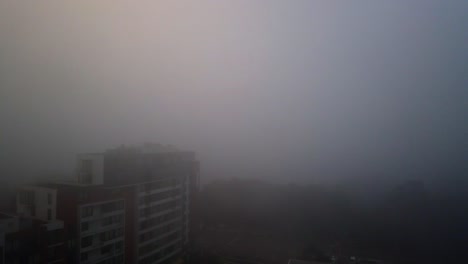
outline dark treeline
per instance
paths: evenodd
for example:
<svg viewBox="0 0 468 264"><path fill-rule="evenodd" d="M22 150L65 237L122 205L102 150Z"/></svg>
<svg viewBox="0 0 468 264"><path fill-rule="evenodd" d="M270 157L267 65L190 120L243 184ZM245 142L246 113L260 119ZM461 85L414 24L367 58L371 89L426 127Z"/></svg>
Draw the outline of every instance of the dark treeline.
<svg viewBox="0 0 468 264"><path fill-rule="evenodd" d="M281 185L252 180L234 179L214 182L205 186L199 197L199 215L203 228L218 227L237 228L267 233L274 236L293 238L303 242L305 249L303 258L312 258L318 255L343 254L357 254L395 260L399 263L447 263L468 257L466 247L468 243L468 212L467 197L463 195L433 193L426 189L423 183L418 181L409 181L388 189L378 197L368 195L367 199L375 199L370 203L363 203L362 198L356 199L357 194L352 189L341 186L301 185Z"/></svg>

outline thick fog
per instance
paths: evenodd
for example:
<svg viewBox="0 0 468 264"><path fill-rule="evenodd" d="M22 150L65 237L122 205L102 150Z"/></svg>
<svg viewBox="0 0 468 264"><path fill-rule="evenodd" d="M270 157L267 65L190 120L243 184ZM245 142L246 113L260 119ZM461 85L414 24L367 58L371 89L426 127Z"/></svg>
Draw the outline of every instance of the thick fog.
<svg viewBox="0 0 468 264"><path fill-rule="evenodd" d="M0 176L1 180L72 174L76 153L102 150L122 144L158 142L196 151L202 164L203 181L219 178L250 177L283 182L303 182L369 179L380 181L410 178L433 180L450 179L453 183L467 175L468 124L467 119L468 91L468 1L250 1L4 1L0 2Z"/></svg>

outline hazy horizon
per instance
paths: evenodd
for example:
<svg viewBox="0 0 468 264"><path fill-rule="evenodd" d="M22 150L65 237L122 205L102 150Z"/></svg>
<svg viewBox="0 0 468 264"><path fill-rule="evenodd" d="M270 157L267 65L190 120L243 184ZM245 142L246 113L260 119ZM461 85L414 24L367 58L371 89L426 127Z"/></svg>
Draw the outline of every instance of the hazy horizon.
<svg viewBox="0 0 468 264"><path fill-rule="evenodd" d="M369 179L380 181L415 178L436 181L465 178L468 171L468 124L466 120L468 101L468 30L467 1L310 1L203 1L73 1L1 1L0 6L0 180L33 177L46 173L72 174L76 153L98 151L124 144L155 142L195 151L202 164L202 180L207 181L219 178L242 177L258 178L276 182L327 182Z"/></svg>

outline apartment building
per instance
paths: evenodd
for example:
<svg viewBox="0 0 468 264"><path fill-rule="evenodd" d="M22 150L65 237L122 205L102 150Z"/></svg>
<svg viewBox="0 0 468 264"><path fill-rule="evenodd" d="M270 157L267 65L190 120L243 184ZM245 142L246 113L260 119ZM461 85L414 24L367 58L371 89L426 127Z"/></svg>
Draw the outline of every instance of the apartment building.
<svg viewBox="0 0 468 264"><path fill-rule="evenodd" d="M120 147L100 153L89 153L77 155L76 181L64 183L40 183L21 187L18 191L16 202L17 213L23 217L29 217L49 223L56 221L63 221L63 230L66 243L66 263L106 264L129 263L150 264L148 263L171 263L183 257L187 250L189 238L189 225L191 202L198 189L199 175L199 164L193 152L179 151L172 147L150 144L138 147Z"/></svg>
<svg viewBox="0 0 468 264"><path fill-rule="evenodd" d="M61 220L64 224L64 235L66 242L66 246L63 250L67 254L66 263L125 263L124 245L125 241L125 220L126 216L125 205L125 194L117 193L110 190L92 186L68 183L41 183L20 188L17 195L17 210L20 215L31 217L50 223Z"/></svg>
<svg viewBox="0 0 468 264"><path fill-rule="evenodd" d="M127 242L127 262L132 263L169 263L175 259L180 258L186 251L189 239L189 226L191 199L198 189L199 175L199 164L193 152L180 151L170 147L152 144L147 144L140 147L121 147L109 150L103 153L92 153L78 155L77 166L77 179L79 183L100 186L106 189L125 192L127 195L126 200L128 205L127 209L129 217L126 227L128 231Z"/></svg>

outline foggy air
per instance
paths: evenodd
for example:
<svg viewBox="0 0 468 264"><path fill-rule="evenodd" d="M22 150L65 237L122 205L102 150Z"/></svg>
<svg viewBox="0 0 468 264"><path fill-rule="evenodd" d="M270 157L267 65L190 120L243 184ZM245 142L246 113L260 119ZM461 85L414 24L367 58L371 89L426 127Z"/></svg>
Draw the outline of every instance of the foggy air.
<svg viewBox="0 0 468 264"><path fill-rule="evenodd" d="M0 0L0 263L223 263L227 264L370 263L465 263L468 258L468 121L468 27L468 2L425 0L373 2L369 1L237 0L157 1L22 1Z"/></svg>

